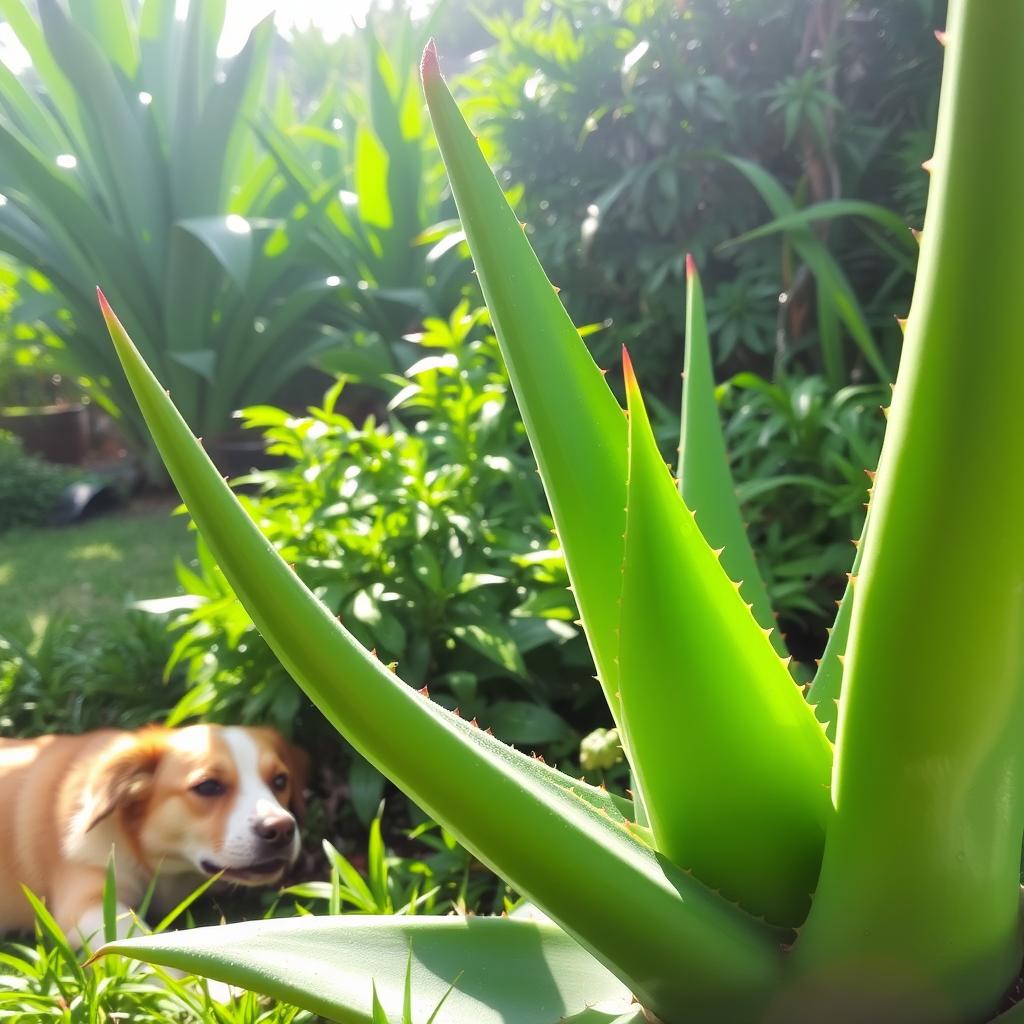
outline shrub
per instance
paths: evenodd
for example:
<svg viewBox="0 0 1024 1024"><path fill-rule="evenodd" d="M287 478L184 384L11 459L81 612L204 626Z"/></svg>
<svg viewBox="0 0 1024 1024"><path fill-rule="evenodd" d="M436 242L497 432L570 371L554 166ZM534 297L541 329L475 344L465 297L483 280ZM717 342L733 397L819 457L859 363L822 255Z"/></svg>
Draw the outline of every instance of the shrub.
<svg viewBox="0 0 1024 1024"><path fill-rule="evenodd" d="M601 720L591 666L544 500L485 312L461 306L448 321L429 319L415 341L424 356L391 383L395 389L385 423L371 416L359 427L336 409L345 382L332 387L322 405L299 417L266 405L243 411L245 427L264 431L270 453L287 461L282 467L254 473L237 481L243 500L271 542L332 613L405 682L418 687L428 681L434 698L469 718L480 717L506 740L562 757L576 746L578 728ZM195 714L227 720L272 721L286 731L300 730L304 738L329 739L201 544L198 573L180 568L180 581L200 603L177 621L185 629L170 664L187 666L190 688L171 720ZM367 821L380 797L380 779L358 760L349 776L362 817Z"/></svg>
<svg viewBox="0 0 1024 1024"><path fill-rule="evenodd" d="M836 219L836 200L855 198L892 206L911 224L919 224L927 185L919 164L930 154L940 62L931 41L931 29L942 23L944 3L819 5L787 0L769 5L701 0L679 4L640 0L611 4L574 0L529 0L523 12L486 19L495 44L462 81L470 94L466 110L496 154L502 186L522 195L517 209L577 324L609 317L616 323L615 339L628 342L640 369L649 368L658 395L668 398L676 386L672 376L657 373L681 346L684 252L691 251L704 270L717 357L733 370L753 366L766 373L780 356L794 373L829 370L832 389L845 385L849 373L872 379L880 368L863 354L867 344L877 345L891 371L901 342L891 314L908 303L916 254L870 219ZM815 221L747 243L725 249L725 243L782 211L772 207L778 197L797 210L821 204ZM722 158L742 155L776 185L778 196L770 196ZM823 257L834 257L851 279L848 300L841 303L835 281L819 279ZM608 334L591 345L600 364L615 362ZM826 368L824 346L843 349Z"/></svg>
<svg viewBox="0 0 1024 1024"><path fill-rule="evenodd" d="M740 504L774 607L785 624L820 633L833 620L834 602L845 589L852 542L861 535L870 479L877 462L885 422L880 408L888 402L889 390L867 385L848 387L833 395L822 377L793 378L785 375L773 383L752 374L738 374L720 388L720 408L726 420L725 435Z"/></svg>
<svg viewBox="0 0 1024 1024"><path fill-rule="evenodd" d="M25 453L20 439L9 432L0 430L0 533L17 526L41 525L50 522L67 487L80 474L65 467L57 466Z"/></svg>

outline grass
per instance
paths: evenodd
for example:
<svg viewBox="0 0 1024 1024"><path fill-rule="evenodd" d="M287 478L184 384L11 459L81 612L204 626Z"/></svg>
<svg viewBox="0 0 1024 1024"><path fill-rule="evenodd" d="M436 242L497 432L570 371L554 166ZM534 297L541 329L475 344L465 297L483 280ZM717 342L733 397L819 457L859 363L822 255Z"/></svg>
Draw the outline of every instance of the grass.
<svg viewBox="0 0 1024 1024"><path fill-rule="evenodd" d="M171 498L137 502L124 511L61 528L21 528L0 534L0 632L24 632L26 621L38 635L53 616L66 615L82 618L104 618L121 614L129 601L176 594L180 591L174 572L174 559L192 560L196 546L187 528L187 517L170 515L176 503Z"/></svg>

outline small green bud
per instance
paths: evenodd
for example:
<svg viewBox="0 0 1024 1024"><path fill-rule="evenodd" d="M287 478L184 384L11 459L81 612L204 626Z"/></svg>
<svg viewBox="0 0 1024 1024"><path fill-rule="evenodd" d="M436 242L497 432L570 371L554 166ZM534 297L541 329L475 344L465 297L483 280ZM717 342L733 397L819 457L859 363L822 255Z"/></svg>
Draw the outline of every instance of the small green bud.
<svg viewBox="0 0 1024 1024"><path fill-rule="evenodd" d="M619 736L616 729L598 728L582 739L580 749L580 764L584 771L589 772L609 769L624 760Z"/></svg>

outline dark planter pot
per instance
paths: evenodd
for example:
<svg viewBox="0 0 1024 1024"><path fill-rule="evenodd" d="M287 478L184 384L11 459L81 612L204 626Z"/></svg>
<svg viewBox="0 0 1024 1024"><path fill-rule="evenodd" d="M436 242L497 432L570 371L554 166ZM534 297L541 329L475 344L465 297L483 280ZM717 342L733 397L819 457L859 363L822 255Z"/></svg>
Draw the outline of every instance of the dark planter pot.
<svg viewBox="0 0 1024 1024"><path fill-rule="evenodd" d="M269 455L266 451L266 442L262 435L255 431L238 430L224 433L211 438L204 439L204 448L220 472L229 479L247 474L254 470L276 469L289 463L284 457Z"/></svg>
<svg viewBox="0 0 1024 1024"><path fill-rule="evenodd" d="M84 405L74 405L38 407L0 410L0 429L9 431L21 439L27 452L41 457L51 462L73 465L80 465L88 454L90 436L88 410Z"/></svg>

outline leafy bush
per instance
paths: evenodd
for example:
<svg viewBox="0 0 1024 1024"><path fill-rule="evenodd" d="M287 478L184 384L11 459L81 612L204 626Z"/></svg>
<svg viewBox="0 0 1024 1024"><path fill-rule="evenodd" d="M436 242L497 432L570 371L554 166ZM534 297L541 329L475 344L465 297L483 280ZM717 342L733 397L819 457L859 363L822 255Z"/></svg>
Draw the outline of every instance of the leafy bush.
<svg viewBox="0 0 1024 1024"><path fill-rule="evenodd" d="M0 533L16 526L45 524L50 521L67 486L80 475L76 472L25 453L20 439L7 431L0 430Z"/></svg>
<svg viewBox="0 0 1024 1024"><path fill-rule="evenodd" d="M876 345L891 372L901 340L891 316L909 303L915 256L901 237L833 203L850 197L891 206L910 224L919 224L928 182L919 165L930 154L940 62L930 32L944 21L942 0L896 5L857 3L828 6L785 0L768 5L698 0L681 5L645 0L608 4L576 0L529 0L522 14L485 19L496 43L462 81L471 94L465 108L495 152L503 187L523 193L517 209L577 324L609 317L616 323L615 337L630 344L638 365L654 374L681 347L683 252L691 251L704 270L717 357L733 370L754 367L768 373L777 357L806 373L827 370L833 390L848 382L848 374L877 376L883 361L866 357L865 345ZM816 219L736 247L723 244L780 213L776 198L795 210L816 207ZM777 186L771 197L722 158L729 154L744 157ZM847 296L819 271L825 256L851 278ZM614 361L605 336L592 346L601 363ZM668 398L676 384L662 373L656 393Z"/></svg>
<svg viewBox="0 0 1024 1024"><path fill-rule="evenodd" d="M411 686L429 685L434 698L489 726L507 740L563 757L579 740L566 718L586 728L588 716L600 722L589 656L578 626L562 557L552 536L552 525L485 313L461 306L448 321L429 319L415 342L425 355L392 382L395 392L385 424L371 416L359 427L336 409L344 382L331 389L321 406L300 417L265 405L243 411L245 426L265 431L269 452L288 461L282 468L258 472L237 481L243 500L279 552L349 630ZM171 719L198 714L218 719L272 721L285 730L327 738L318 715L304 702L200 542L198 573L180 568L179 579L198 604L178 620L185 629L170 664L187 666L190 689ZM364 821L380 799L379 777L357 760L349 780Z"/></svg>
<svg viewBox="0 0 1024 1024"><path fill-rule="evenodd" d="M850 386L833 395L822 377L793 378L785 376L773 383L752 374L739 374L720 388L720 407L726 420L725 433L740 504L774 607L786 624L821 629L833 619L834 601L842 595L851 558L851 542L861 535L871 474L876 466L885 423L881 408L888 401L889 391L876 386Z"/></svg>

